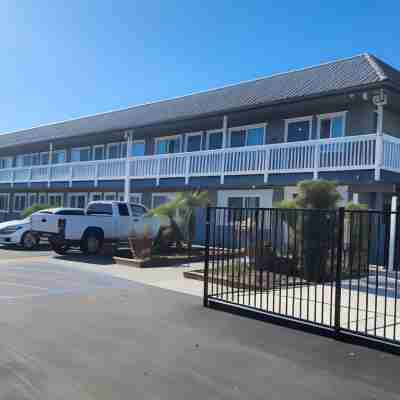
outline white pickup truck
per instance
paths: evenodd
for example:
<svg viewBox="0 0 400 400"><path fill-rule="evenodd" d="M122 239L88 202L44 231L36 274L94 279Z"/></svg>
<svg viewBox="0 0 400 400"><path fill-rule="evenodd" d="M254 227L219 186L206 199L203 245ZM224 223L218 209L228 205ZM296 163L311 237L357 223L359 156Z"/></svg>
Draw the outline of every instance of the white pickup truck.
<svg viewBox="0 0 400 400"><path fill-rule="evenodd" d="M83 215L64 215L51 211L37 212L31 216L31 230L40 236L44 236L48 238L52 248L57 254L64 254L72 247L79 247L85 254L94 254L98 253L106 241L113 242L126 241L128 238L129 231L133 223L139 223L148 212L144 206L137 204L129 204L124 202L110 201L96 201L89 203Z"/></svg>

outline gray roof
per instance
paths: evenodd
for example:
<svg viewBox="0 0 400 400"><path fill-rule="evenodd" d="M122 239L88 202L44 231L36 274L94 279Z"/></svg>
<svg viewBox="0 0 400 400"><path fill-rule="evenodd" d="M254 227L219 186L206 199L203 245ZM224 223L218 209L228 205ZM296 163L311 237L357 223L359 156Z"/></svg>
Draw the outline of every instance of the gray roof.
<svg viewBox="0 0 400 400"><path fill-rule="evenodd" d="M400 72L371 55L367 54L362 54L353 57L303 69L275 75L224 87L180 97L132 107L125 109L100 114L0 135L0 147L7 147L21 144L46 141L68 137L99 132L125 129L138 127L182 119L190 118L260 105L266 105L283 101L299 99L319 95L386 82L400 86Z"/></svg>

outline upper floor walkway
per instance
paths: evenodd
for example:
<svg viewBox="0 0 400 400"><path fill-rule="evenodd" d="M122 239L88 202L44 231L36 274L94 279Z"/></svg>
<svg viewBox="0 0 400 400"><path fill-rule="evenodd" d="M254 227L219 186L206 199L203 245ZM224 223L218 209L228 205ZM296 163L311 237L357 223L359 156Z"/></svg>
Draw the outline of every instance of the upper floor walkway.
<svg viewBox="0 0 400 400"><path fill-rule="evenodd" d="M14 185L15 183L52 182L94 181L96 186L100 180L116 180L155 179L157 185L161 178L184 178L187 184L191 177L212 176L220 178L222 184L227 175L264 175L264 182L268 183L269 174L297 173L308 172L316 179L320 172L337 171L374 170L375 180L380 180L381 170L400 173L400 139L387 135L368 134L363 135L270 144L241 147L234 147L211 150L142 156L131 156L124 158L92 161L72 162L24 167L0 169L0 183Z"/></svg>

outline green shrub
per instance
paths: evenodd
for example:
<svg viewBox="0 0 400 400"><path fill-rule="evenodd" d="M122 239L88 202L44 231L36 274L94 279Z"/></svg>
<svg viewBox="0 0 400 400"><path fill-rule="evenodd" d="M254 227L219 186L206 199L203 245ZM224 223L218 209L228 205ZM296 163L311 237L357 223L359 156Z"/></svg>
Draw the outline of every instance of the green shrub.
<svg viewBox="0 0 400 400"><path fill-rule="evenodd" d="M22 217L25 218L29 217L32 214L38 211L46 209L51 208L51 206L47 204L40 204L36 203L29 207L24 209L21 214Z"/></svg>

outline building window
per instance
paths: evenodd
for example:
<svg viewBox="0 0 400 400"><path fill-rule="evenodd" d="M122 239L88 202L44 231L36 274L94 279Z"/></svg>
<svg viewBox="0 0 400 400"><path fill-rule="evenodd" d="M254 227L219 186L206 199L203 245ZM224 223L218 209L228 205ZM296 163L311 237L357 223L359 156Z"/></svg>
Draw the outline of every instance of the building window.
<svg viewBox="0 0 400 400"><path fill-rule="evenodd" d="M160 138L156 138L156 154L170 154L177 153L181 152L181 136L170 136L172 137Z"/></svg>
<svg viewBox="0 0 400 400"><path fill-rule="evenodd" d="M142 195L140 194L130 194L130 198L129 196L130 202L132 204L141 204L142 202Z"/></svg>
<svg viewBox="0 0 400 400"><path fill-rule="evenodd" d="M79 148L73 148L71 151L71 161L74 162L85 161L89 161L91 158L91 151L90 147L83 147Z"/></svg>
<svg viewBox="0 0 400 400"><path fill-rule="evenodd" d="M63 197L65 197L61 194L56 194L52 193L48 195L49 203L50 206L55 207L62 207L63 205Z"/></svg>
<svg viewBox="0 0 400 400"><path fill-rule="evenodd" d="M190 133L186 135L186 150L184 151L188 152L201 151L202 149L202 137L203 137L202 133Z"/></svg>
<svg viewBox="0 0 400 400"><path fill-rule="evenodd" d="M57 150L52 152L52 164L58 164L65 163L66 161L66 151L64 150Z"/></svg>
<svg viewBox="0 0 400 400"><path fill-rule="evenodd" d="M223 146L223 132L221 131L212 131L207 133L207 148L208 150L221 149Z"/></svg>
<svg viewBox="0 0 400 400"><path fill-rule="evenodd" d="M230 147L234 147L251 146L260 145L264 144L265 140L265 127L258 127L252 126L254 127L234 128L230 129Z"/></svg>
<svg viewBox="0 0 400 400"><path fill-rule="evenodd" d="M29 207L30 207L37 203L37 198L36 194L29 194Z"/></svg>
<svg viewBox="0 0 400 400"><path fill-rule="evenodd" d="M104 145L93 146L93 159L96 160L103 160L104 158Z"/></svg>
<svg viewBox="0 0 400 400"><path fill-rule="evenodd" d="M285 138L287 142L305 141L311 139L312 123L312 115L307 117L295 118L285 120Z"/></svg>
<svg viewBox="0 0 400 400"><path fill-rule="evenodd" d="M47 198L46 194L42 193L39 196L39 204L42 204L43 205L47 204Z"/></svg>
<svg viewBox="0 0 400 400"><path fill-rule="evenodd" d="M7 194L0 194L0 210L4 211L8 211L9 205L9 195Z"/></svg>
<svg viewBox="0 0 400 400"><path fill-rule="evenodd" d="M318 137L322 139L331 138L343 137L345 134L345 120L346 114L344 111L339 113L325 114L318 116Z"/></svg>
<svg viewBox="0 0 400 400"><path fill-rule="evenodd" d="M2 157L4 158L0 158L0 169L3 169L12 168L12 157Z"/></svg>
<svg viewBox="0 0 400 400"><path fill-rule="evenodd" d="M26 207L26 195L24 194L14 194L14 210L17 211L21 211L25 209Z"/></svg>
<svg viewBox="0 0 400 400"><path fill-rule="evenodd" d="M132 144L131 151L131 155L134 156L144 156L145 154L145 141L143 140L139 141L134 141Z"/></svg>
<svg viewBox="0 0 400 400"><path fill-rule="evenodd" d="M228 207L231 208L259 208L260 206L260 197L256 196L248 196L244 197L228 197Z"/></svg>
<svg viewBox="0 0 400 400"><path fill-rule="evenodd" d="M43 152L41 153L40 154L40 165L45 165L49 164L49 153L47 152Z"/></svg>
<svg viewBox="0 0 400 400"><path fill-rule="evenodd" d="M72 208L85 208L86 204L86 194L78 193L74 193L69 195L69 200L71 209Z"/></svg>
<svg viewBox="0 0 400 400"><path fill-rule="evenodd" d="M109 143L107 146L107 158L110 159L114 159L125 158L126 156L126 142L119 142L117 143Z"/></svg>

